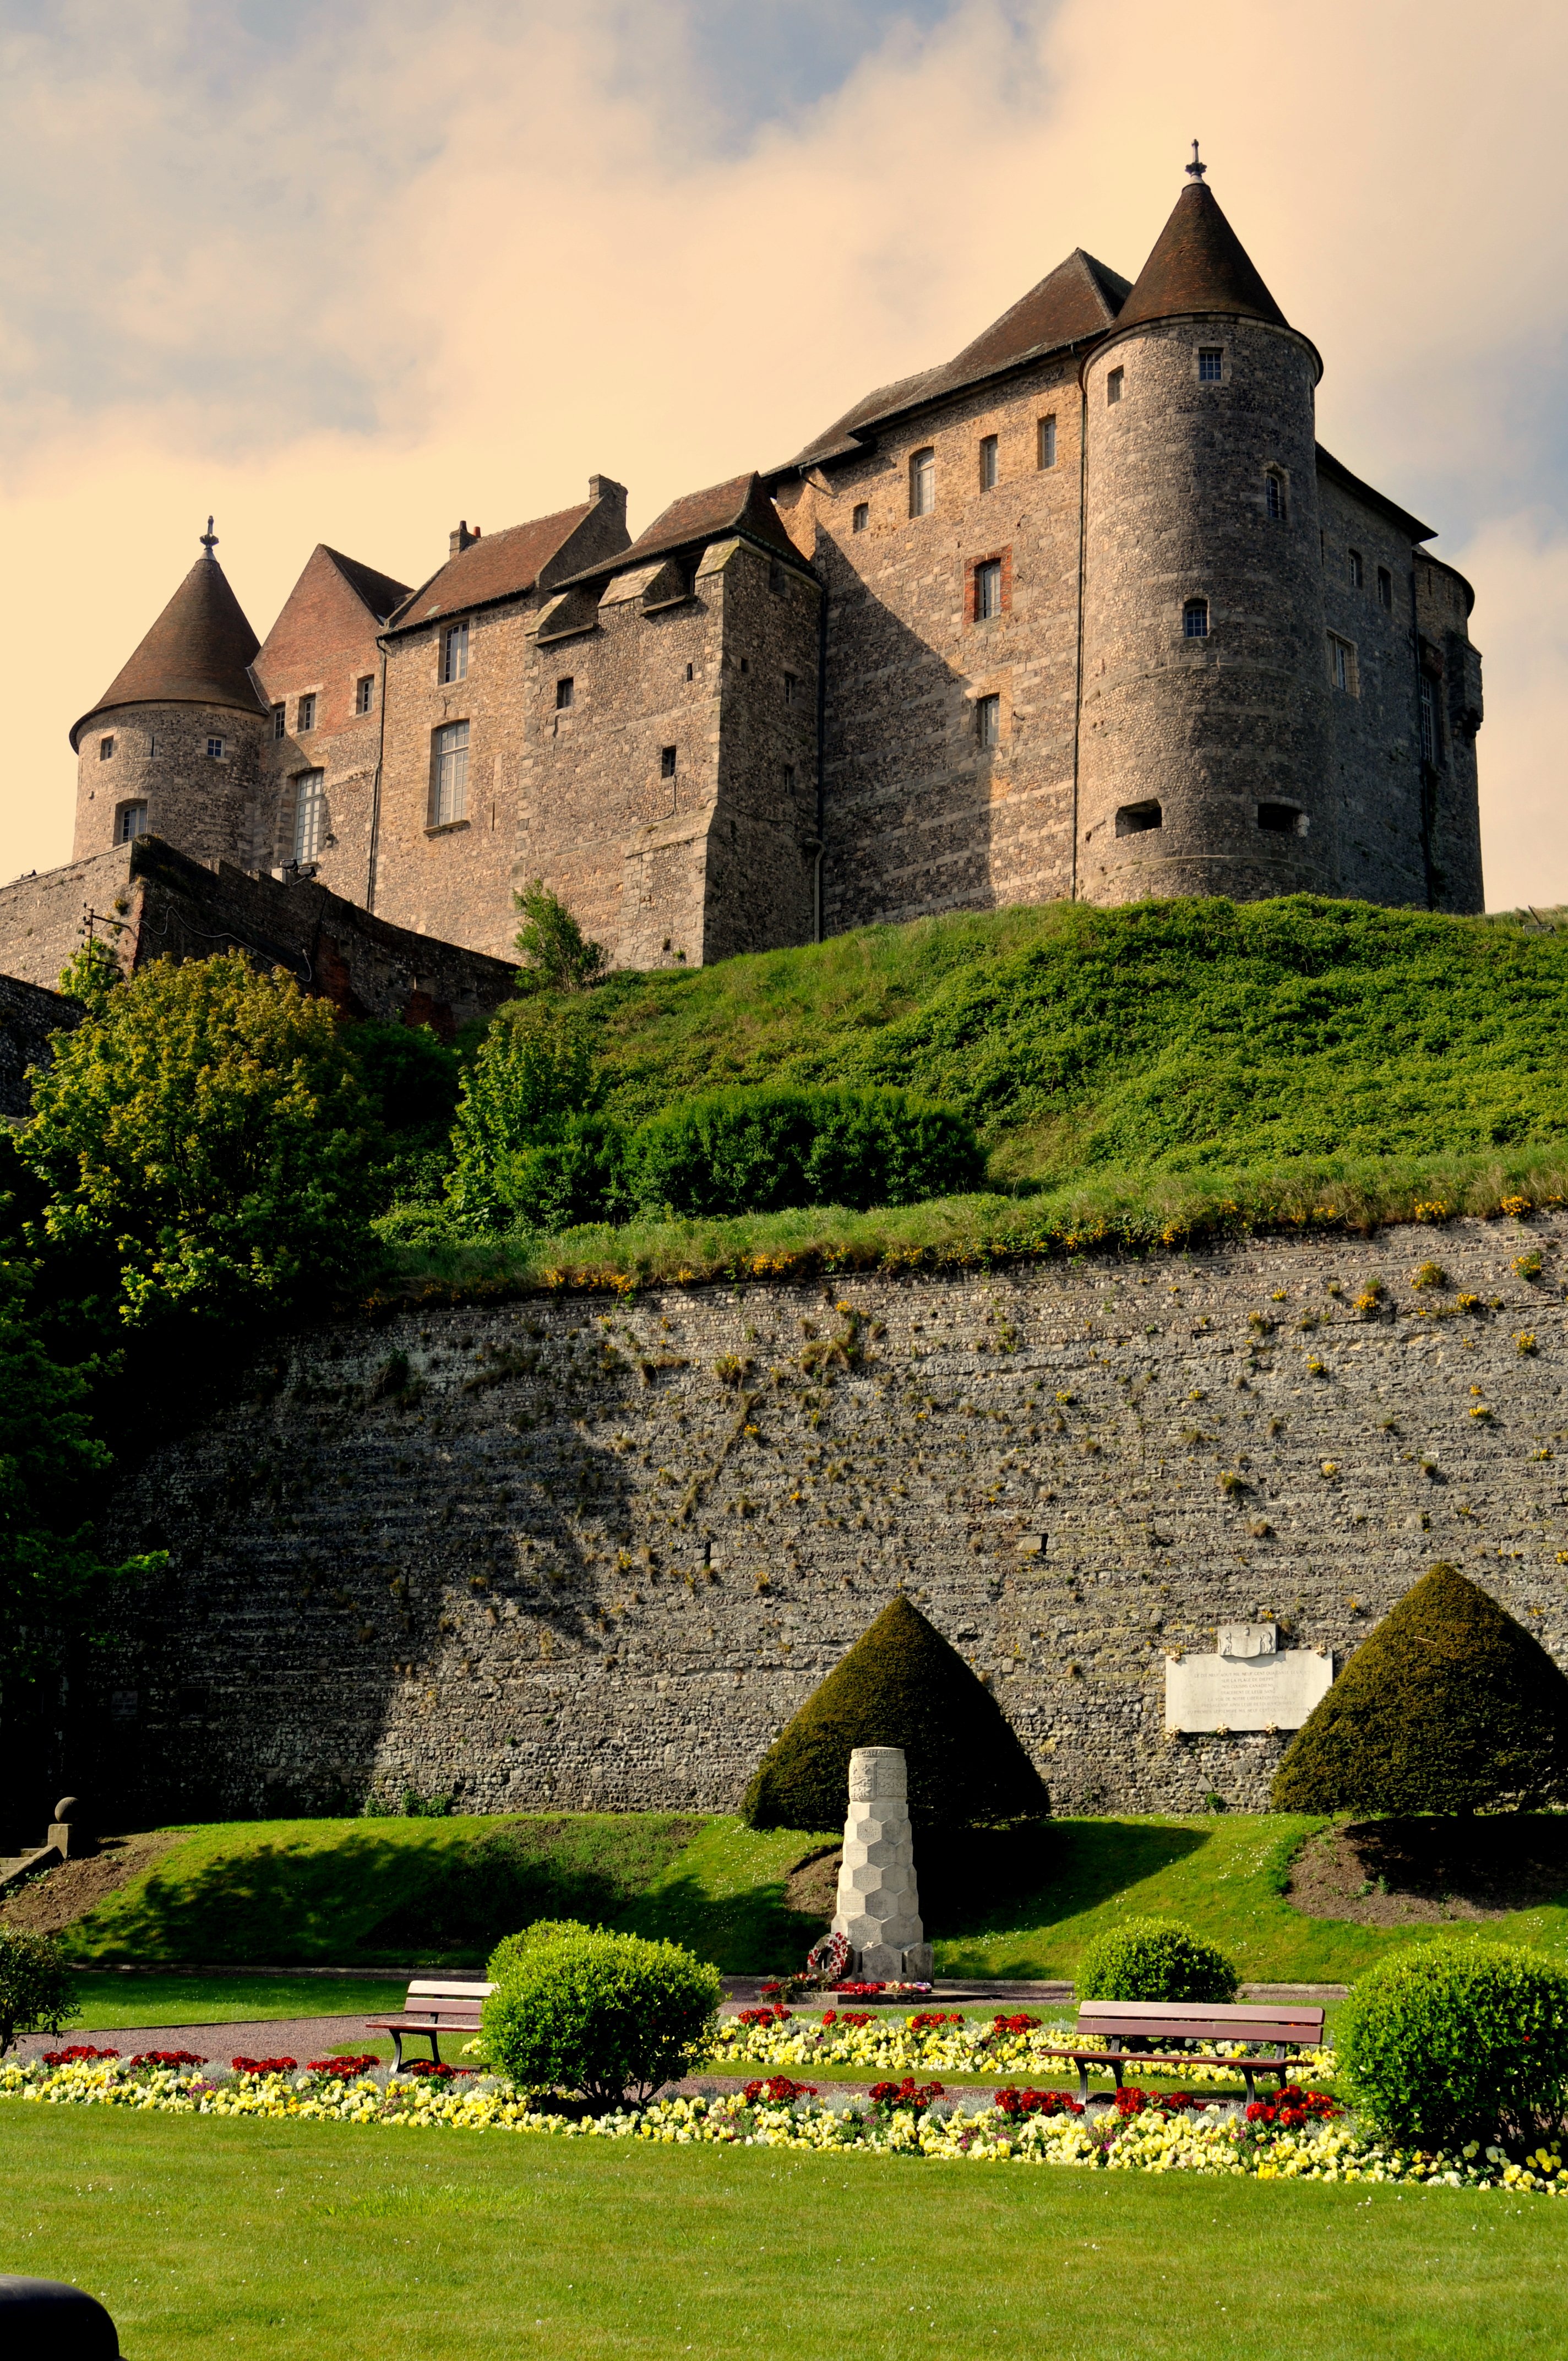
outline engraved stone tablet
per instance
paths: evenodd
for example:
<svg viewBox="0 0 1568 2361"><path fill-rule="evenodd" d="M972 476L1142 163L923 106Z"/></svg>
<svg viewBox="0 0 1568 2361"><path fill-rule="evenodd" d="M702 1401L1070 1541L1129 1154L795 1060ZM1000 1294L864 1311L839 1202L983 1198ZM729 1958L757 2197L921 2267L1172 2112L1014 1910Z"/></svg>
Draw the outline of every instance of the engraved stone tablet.
<svg viewBox="0 0 1568 2361"><path fill-rule="evenodd" d="M1170 1730L1190 1731L1298 1730L1332 1683L1332 1658L1306 1649L1242 1657L1216 1654L1167 1659L1165 1727Z"/></svg>

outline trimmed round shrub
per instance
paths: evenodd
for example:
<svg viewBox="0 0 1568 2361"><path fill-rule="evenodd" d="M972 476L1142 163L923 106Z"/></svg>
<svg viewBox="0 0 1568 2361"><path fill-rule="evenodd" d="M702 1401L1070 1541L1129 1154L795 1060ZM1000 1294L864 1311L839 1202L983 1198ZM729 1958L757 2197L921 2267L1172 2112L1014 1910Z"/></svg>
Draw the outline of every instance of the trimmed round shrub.
<svg viewBox="0 0 1568 2361"><path fill-rule="evenodd" d="M584 1922L567 1919L539 1919L500 1941L490 1955L486 1971L486 1980L495 1983L502 1982L527 1952L543 1943L588 1936L597 1931Z"/></svg>
<svg viewBox="0 0 1568 2361"><path fill-rule="evenodd" d="M0 2056L5 2052L18 2037L40 2031L59 2034L67 2021L77 2015L76 1982L62 1952L52 1938L26 1930L0 1927Z"/></svg>
<svg viewBox="0 0 1568 2361"><path fill-rule="evenodd" d="M523 1945L484 2004L483 2027L489 2060L524 2090L576 2093L598 2106L644 2100L664 2081L680 2077L709 2045L723 1993L718 1971L678 1945L601 1930L564 1932Z"/></svg>
<svg viewBox="0 0 1568 2361"><path fill-rule="evenodd" d="M906 1598L896 1596L797 1712L770 1749L746 1791L741 1815L753 1828L841 1829L847 1810L850 1755L857 1747L896 1746L906 1754L910 1818L916 1834L1041 1819L1050 1812L1045 1784L995 1700L959 1653Z"/></svg>
<svg viewBox="0 0 1568 2361"><path fill-rule="evenodd" d="M821 1204L859 1208L911 1203L978 1188L983 1180L984 1161L970 1118L953 1108L926 1103L897 1088L763 1088L723 1090L680 1102L641 1124L627 1144L627 1189L642 1212L719 1215Z"/></svg>
<svg viewBox="0 0 1568 2361"><path fill-rule="evenodd" d="M1074 1975L1078 1999L1228 2004L1234 2000L1240 1979L1237 1968L1226 1955L1178 1922L1150 1917L1134 1919L1090 1941Z"/></svg>
<svg viewBox="0 0 1568 2361"><path fill-rule="evenodd" d="M1503 1806L1528 1808L1568 1793L1568 1681L1536 1639L1453 1565L1440 1562L1411 1587L1351 1659L1291 1742L1273 1783L1272 1802L1277 1810L1318 1813L1457 1813Z"/></svg>
<svg viewBox="0 0 1568 2361"><path fill-rule="evenodd" d="M1336 2048L1357 2102L1388 2137L1429 2148L1501 2141L1526 2147L1561 2133L1568 2112L1568 1976L1542 1956L1525 1949L1447 1938L1396 1951L1369 1971L1355 1985L1337 2029Z"/></svg>

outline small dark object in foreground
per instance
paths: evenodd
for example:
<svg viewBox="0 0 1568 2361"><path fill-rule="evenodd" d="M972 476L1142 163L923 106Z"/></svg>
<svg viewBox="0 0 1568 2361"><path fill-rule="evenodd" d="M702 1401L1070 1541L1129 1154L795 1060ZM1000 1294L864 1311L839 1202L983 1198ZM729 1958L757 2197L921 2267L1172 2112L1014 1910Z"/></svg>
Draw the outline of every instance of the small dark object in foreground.
<svg viewBox="0 0 1568 2361"><path fill-rule="evenodd" d="M82 2290L63 2282L0 2274L0 2347L10 2361L116 2361L120 2350L114 2321L102 2304Z"/></svg>

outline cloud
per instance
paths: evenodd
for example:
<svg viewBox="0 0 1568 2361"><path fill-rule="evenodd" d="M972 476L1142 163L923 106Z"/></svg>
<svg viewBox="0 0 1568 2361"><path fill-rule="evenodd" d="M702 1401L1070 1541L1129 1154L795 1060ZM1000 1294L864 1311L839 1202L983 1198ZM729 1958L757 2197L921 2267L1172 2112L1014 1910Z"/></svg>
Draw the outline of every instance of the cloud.
<svg viewBox="0 0 1568 2361"><path fill-rule="evenodd" d="M63 730L102 688L183 572L210 507L236 588L262 631L319 538L412 580L432 570L459 512L493 528L576 499L594 468L629 481L639 522L681 491L784 456L870 387L950 355L1076 244L1135 272L1178 192L1189 138L1202 135L1215 188L1278 299L1325 354L1321 434L1343 458L1444 530L1439 546L1475 579L1490 716L1480 742L1491 873L1513 876L1511 846L1531 834L1533 898L1568 898L1568 845L1538 783L1551 775L1554 650L1523 586L1553 596L1568 560L1568 467L1560 444L1568 311L1568 158L1554 120L1568 23L1537 0L1516 0L1480 40L1459 2L1209 0L1201 16L1156 0L582 0L569 12L532 1L67 4L0 10L0 193L16 233L0 254L0 520L14 563L0 587L14 785L0 811L0 875L65 856L74 780Z"/></svg>

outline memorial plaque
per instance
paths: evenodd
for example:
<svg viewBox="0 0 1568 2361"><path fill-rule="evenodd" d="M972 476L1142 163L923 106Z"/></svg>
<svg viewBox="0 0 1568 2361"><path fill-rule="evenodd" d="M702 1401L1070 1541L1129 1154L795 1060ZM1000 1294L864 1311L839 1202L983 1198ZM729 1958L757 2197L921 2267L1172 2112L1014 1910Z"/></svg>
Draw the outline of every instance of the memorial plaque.
<svg viewBox="0 0 1568 2361"><path fill-rule="evenodd" d="M1165 1727L1171 1731L1298 1730L1332 1683L1332 1656L1304 1649L1246 1656L1210 1655L1167 1658Z"/></svg>

